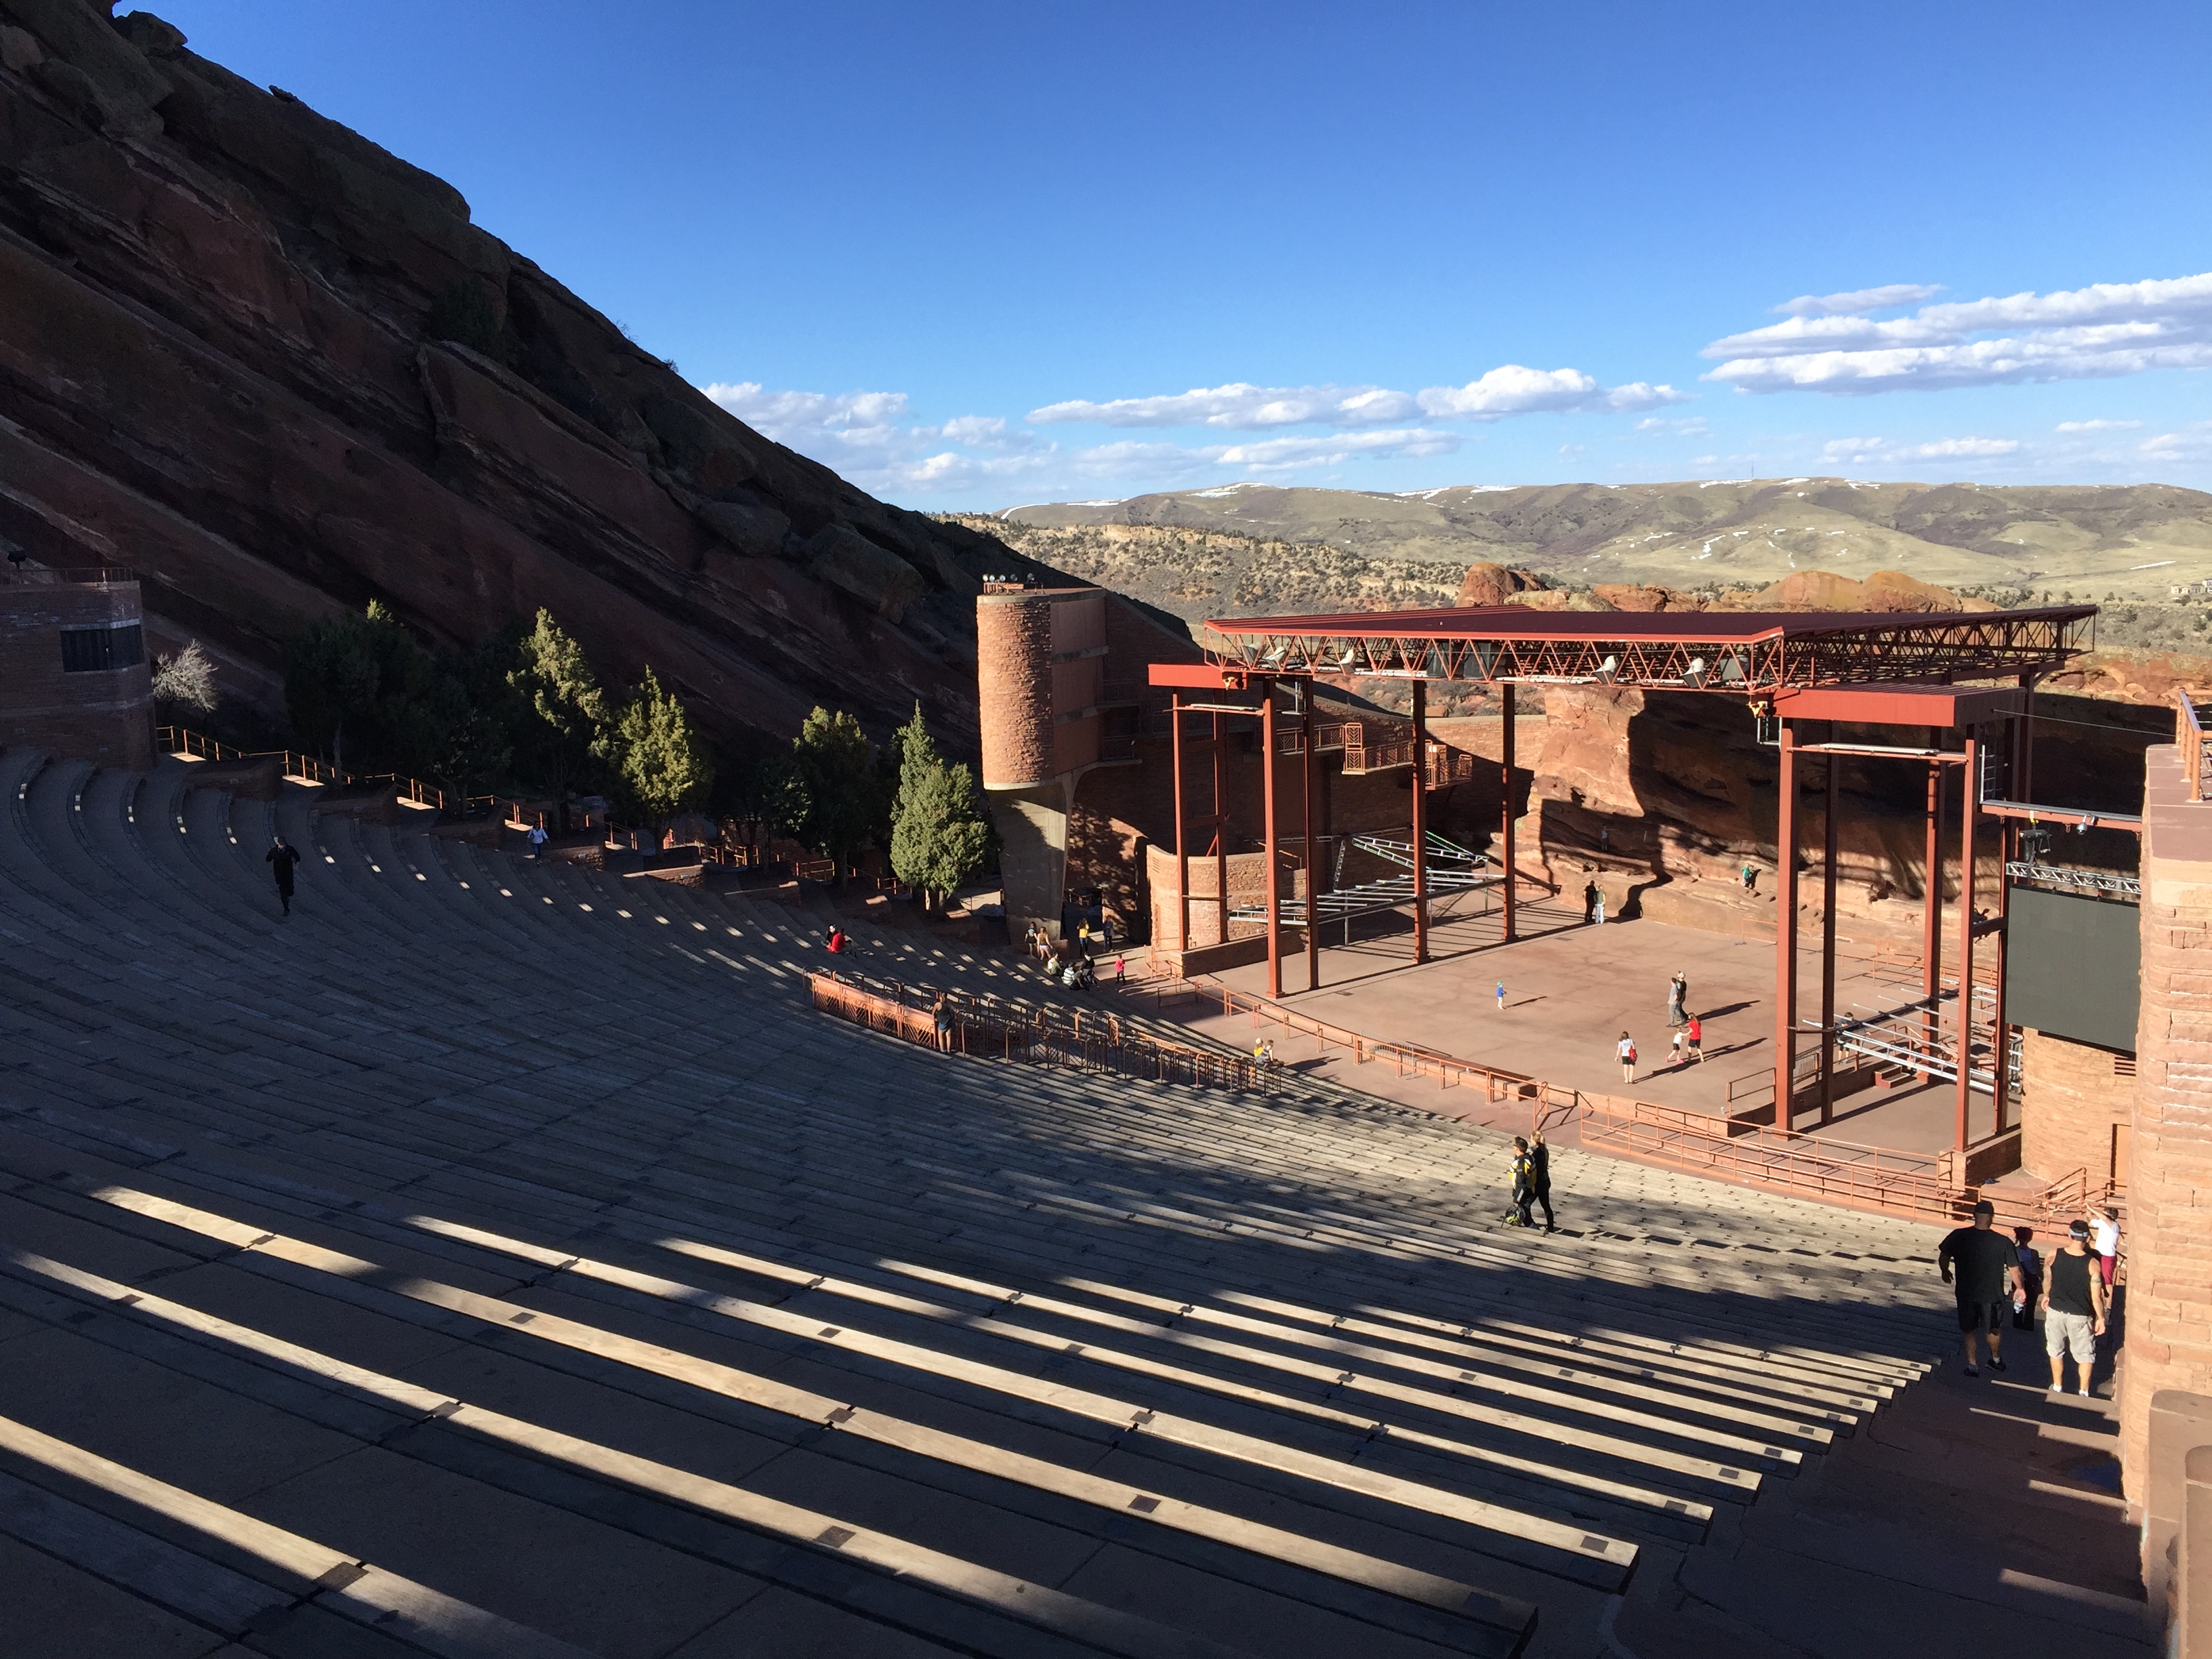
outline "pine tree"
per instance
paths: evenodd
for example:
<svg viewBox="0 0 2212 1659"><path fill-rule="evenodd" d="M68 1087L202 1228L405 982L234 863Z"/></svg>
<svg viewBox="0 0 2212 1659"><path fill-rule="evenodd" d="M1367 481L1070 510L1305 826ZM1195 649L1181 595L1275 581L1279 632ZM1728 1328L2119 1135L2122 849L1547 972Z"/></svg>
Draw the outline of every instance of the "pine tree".
<svg viewBox="0 0 2212 1659"><path fill-rule="evenodd" d="M931 892L947 896L981 869L988 855L990 830L981 808L971 772L964 763L948 767L929 735L918 702L911 722L899 732L900 780L891 836L890 856L894 873L927 898Z"/></svg>
<svg viewBox="0 0 2212 1659"><path fill-rule="evenodd" d="M353 747L357 764L397 763L411 744L410 709L425 693L429 658L381 601L371 601L364 613L344 613L317 621L290 641L287 649L286 689L288 708L296 734L306 747L330 754L335 769L344 772L348 744Z"/></svg>
<svg viewBox="0 0 2212 1659"><path fill-rule="evenodd" d="M841 884L853 854L868 833L878 793L867 739L854 716L842 711L832 713L818 706L808 716L793 745L793 798L783 816L794 837L834 860Z"/></svg>
<svg viewBox="0 0 2212 1659"><path fill-rule="evenodd" d="M631 804L648 824L659 826L706 801L712 782L712 766L685 710L672 693L664 691L649 665L639 687L620 714L616 729L620 776Z"/></svg>
<svg viewBox="0 0 2212 1659"><path fill-rule="evenodd" d="M518 666L507 678L530 706L522 743L525 759L556 800L562 829L567 829L568 793L611 758L613 733L606 697L585 659L580 647L560 629L548 611L538 611L533 629L520 642Z"/></svg>

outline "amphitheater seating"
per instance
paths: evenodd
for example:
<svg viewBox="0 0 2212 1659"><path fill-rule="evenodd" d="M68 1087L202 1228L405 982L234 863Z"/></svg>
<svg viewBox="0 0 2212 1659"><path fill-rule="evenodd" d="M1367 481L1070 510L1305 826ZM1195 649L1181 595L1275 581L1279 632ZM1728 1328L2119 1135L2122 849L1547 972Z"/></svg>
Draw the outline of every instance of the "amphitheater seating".
<svg viewBox="0 0 2212 1659"><path fill-rule="evenodd" d="M0 1483L1 1637L41 1654L1160 1655L1589 1654L1607 1599L1856 1432L1941 1354L1923 1230L1562 1152L1559 1237L1503 1232L1500 1137L1378 1101L1306 1088L1269 1099L937 1056L811 1015L803 974L823 963L814 916L775 902L604 874L317 811L306 787L265 804L193 787L186 763L129 775L11 750L0 762ZM1060 995L1003 959L856 925L868 971L1031 999ZM280 917L262 854L278 829L304 854L294 915Z"/></svg>

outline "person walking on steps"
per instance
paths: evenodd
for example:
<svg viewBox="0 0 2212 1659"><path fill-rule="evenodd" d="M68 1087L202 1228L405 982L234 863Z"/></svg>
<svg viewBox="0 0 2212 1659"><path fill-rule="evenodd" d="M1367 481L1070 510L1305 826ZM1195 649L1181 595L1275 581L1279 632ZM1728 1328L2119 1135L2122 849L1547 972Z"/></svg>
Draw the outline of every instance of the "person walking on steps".
<svg viewBox="0 0 2212 1659"><path fill-rule="evenodd" d="M271 866L283 915L289 916L291 902L295 895L295 869L301 860L301 854L278 834L265 857L265 861Z"/></svg>
<svg viewBox="0 0 2212 1659"><path fill-rule="evenodd" d="M1550 1195L1549 1150L1541 1131L1536 1130L1528 1151L1530 1181L1530 1192L1535 1203L1541 1205L1545 1215L1544 1231L1548 1234L1557 1231ZM1533 1220L1524 1205L1522 1214Z"/></svg>
<svg viewBox="0 0 2212 1659"><path fill-rule="evenodd" d="M541 821L532 824L526 838L530 847L530 857L534 860L542 860L543 849L550 838Z"/></svg>
<svg viewBox="0 0 2212 1659"><path fill-rule="evenodd" d="M951 1052L954 1020L947 996L941 993L936 1000L933 1009L933 1024L937 1048L941 1052Z"/></svg>
<svg viewBox="0 0 2212 1659"><path fill-rule="evenodd" d="M1126 983L1126 963L1124 956L1117 953L1114 966L1114 983L1118 989Z"/></svg>
<svg viewBox="0 0 2212 1659"><path fill-rule="evenodd" d="M1514 1139L1514 1152L1510 1165L1510 1207L1504 1224L1510 1226L1531 1227L1534 1224L1531 1208L1534 1199L1534 1165L1527 1138L1517 1136Z"/></svg>
<svg viewBox="0 0 2212 1659"><path fill-rule="evenodd" d="M1991 1370L2002 1374L2007 1368L2001 1356L2002 1334L2009 1315L2012 1295L2021 1284L2019 1265L2013 1241L1992 1230L1993 1205L1984 1199L1973 1206L1972 1225L1954 1230L1942 1239L1938 1250L1939 1270L1945 1283L1954 1284L1966 1376L1978 1378L1979 1340L1986 1332Z"/></svg>
<svg viewBox="0 0 2212 1659"><path fill-rule="evenodd" d="M1687 1017L1686 1029L1688 1057L1694 1063L1702 1064L1704 1057L1702 1051L1702 1020L1698 1015L1692 1014Z"/></svg>
<svg viewBox="0 0 2212 1659"><path fill-rule="evenodd" d="M2037 1312L2043 1289L2044 1267L2039 1253L2033 1247L2033 1229L2021 1225L2013 1230L2020 1279L2014 1296L2013 1328L2032 1333L2036 1329Z"/></svg>
<svg viewBox="0 0 2212 1659"><path fill-rule="evenodd" d="M2039 1300L2045 1315L2045 1348L2051 1368L2051 1391L2064 1395L2063 1360L2070 1354L2075 1364L2079 1385L2075 1392L2084 1397L2091 1395L2096 1339L2106 1329L2106 1286L2087 1248L2090 1224L2079 1219L2070 1224L2069 1242L2051 1258L2047 1280Z"/></svg>
<svg viewBox="0 0 2212 1659"><path fill-rule="evenodd" d="M2098 1259L2105 1289L2109 1291L2112 1286L2116 1272L2120 1234L2117 1208L2108 1206L2089 1223L2094 1253Z"/></svg>
<svg viewBox="0 0 2212 1659"><path fill-rule="evenodd" d="M1633 1084L1636 1080L1637 1049L1629 1033L1624 1030L1616 1045L1617 1055L1621 1066L1623 1082Z"/></svg>

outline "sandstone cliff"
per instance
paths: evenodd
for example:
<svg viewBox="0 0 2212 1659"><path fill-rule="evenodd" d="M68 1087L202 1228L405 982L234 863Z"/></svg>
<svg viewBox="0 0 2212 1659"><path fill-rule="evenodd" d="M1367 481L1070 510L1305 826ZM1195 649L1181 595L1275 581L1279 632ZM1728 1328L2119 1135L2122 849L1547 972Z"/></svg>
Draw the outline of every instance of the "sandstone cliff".
<svg viewBox="0 0 2212 1659"><path fill-rule="evenodd" d="M459 192L279 91L255 87L188 51L179 31L143 11L113 21L95 0L0 0L0 535L48 566L128 565L140 571L155 644L197 635L217 653L226 690L275 718L283 641L316 615L380 597L437 641L459 646L546 605L579 637L603 677L628 682L649 662L710 727L790 731L817 700L888 725L921 700L957 749L974 744L973 602L982 574L1036 568L988 536L883 504L735 421L530 261L475 225Z"/></svg>

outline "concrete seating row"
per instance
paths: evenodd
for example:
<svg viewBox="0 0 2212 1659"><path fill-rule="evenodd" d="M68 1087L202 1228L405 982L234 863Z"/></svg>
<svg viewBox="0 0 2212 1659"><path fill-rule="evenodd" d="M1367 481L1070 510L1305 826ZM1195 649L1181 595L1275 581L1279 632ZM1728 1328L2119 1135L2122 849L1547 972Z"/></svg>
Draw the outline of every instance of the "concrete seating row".
<svg viewBox="0 0 2212 1659"><path fill-rule="evenodd" d="M761 1652L1585 1652L1606 1597L1859 1427L1922 1373L1942 1344L1912 1229L1563 1154L1561 1188L1606 1188L1602 1217L1540 1242L1498 1231L1499 1137L1373 1099L1305 1087L1276 1100L935 1056L812 1016L802 975L823 961L809 915L770 901L599 872L317 810L307 789L259 803L195 787L185 763L133 775L9 750L0 761L0 1544L36 1555L54 1613L93 1605L165 1633L146 1651L275 1651L331 1618L408 1651ZM858 926L856 941L912 980L1036 1000L1063 994L983 954ZM362 1607L429 1609L380 1624L234 1542L259 1527L343 1557ZM263 854L279 830L304 855L293 915L280 915ZM108 1552L70 1576L61 1545L78 1510L97 1516Z"/></svg>

